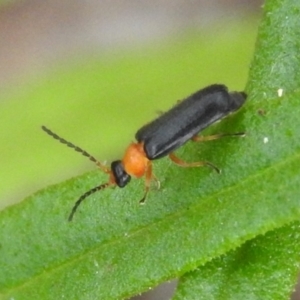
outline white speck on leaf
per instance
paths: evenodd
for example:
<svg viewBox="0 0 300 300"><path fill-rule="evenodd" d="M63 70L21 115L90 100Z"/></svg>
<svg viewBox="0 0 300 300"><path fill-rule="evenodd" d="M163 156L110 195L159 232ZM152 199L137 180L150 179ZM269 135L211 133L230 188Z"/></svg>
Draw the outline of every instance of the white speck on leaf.
<svg viewBox="0 0 300 300"><path fill-rule="evenodd" d="M282 97L283 95L283 89L281 88L277 90L278 97Z"/></svg>

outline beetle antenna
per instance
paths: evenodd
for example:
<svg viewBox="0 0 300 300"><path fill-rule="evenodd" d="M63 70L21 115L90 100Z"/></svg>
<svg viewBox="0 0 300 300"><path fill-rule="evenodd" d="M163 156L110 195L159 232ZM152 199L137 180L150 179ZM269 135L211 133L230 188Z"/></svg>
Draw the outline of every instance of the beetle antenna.
<svg viewBox="0 0 300 300"><path fill-rule="evenodd" d="M72 221L74 215L82 201L86 199L87 197L96 192L106 188L107 187L111 184L109 181L108 183L102 184L91 189L82 195L75 203L69 216L68 221Z"/></svg>
<svg viewBox="0 0 300 300"><path fill-rule="evenodd" d="M74 149L76 151L89 158L89 160L95 163L98 167L104 171L104 172L109 173L109 170L100 163L95 157L91 155L86 151L77 146L70 142L62 138L52 131L46 127L44 126L40 127L49 135L63 144L64 144L69 147Z"/></svg>

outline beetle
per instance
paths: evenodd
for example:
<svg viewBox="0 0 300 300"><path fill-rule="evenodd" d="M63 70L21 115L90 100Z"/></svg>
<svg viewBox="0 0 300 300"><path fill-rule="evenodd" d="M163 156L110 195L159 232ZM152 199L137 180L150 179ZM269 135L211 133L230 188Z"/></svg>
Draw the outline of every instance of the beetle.
<svg viewBox="0 0 300 300"><path fill-rule="evenodd" d="M139 203L144 203L150 188L151 181L155 180L159 183L152 171L152 161L168 155L171 160L178 165L184 167L195 167L207 165L220 172L218 168L209 162L203 161L188 163L177 157L173 152L189 140L198 141L204 141L213 140L225 136L243 136L245 133L225 134L218 134L204 137L198 136L199 132L233 112L239 109L244 103L247 97L244 92L228 92L226 85L214 84L200 90L183 100L178 102L175 106L138 130L135 135L136 141L130 144L125 151L123 158L112 162L110 169L105 166L90 154L84 150L62 138L44 126L41 127L45 132L62 143L72 148L88 158L93 162L103 171L109 175L109 181L99 185L91 189L82 195L75 203L69 216L68 220L71 221L78 207L84 199L96 192L111 186L125 187L130 181L132 176L139 178L145 175L145 193Z"/></svg>

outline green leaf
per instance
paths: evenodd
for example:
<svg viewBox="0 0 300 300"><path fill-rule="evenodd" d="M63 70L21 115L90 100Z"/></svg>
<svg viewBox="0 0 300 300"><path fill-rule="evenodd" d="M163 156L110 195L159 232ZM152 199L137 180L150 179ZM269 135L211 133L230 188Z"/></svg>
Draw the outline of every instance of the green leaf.
<svg viewBox="0 0 300 300"><path fill-rule="evenodd" d="M247 91L251 92L252 97L263 103L264 99L276 97L279 89L283 89L283 93L287 94L299 90L300 66L300 42L299 38L300 30L300 3L296 0L269 0L265 2L264 11L264 16L258 34L258 38L256 44L256 49L250 71Z"/></svg>
<svg viewBox="0 0 300 300"><path fill-rule="evenodd" d="M80 208L72 223L67 223L67 217L76 198L91 187L105 180L104 175L94 172L39 192L21 203L5 210L0 214L1 230L0 236L1 246L0 266L2 271L0 280L3 299L57 299L62 295L67 298L91 299L98 297L105 299L124 298L142 291L164 280L174 278L218 256L256 236L299 218L300 214L299 199L297 195L300 177L298 166L300 141L295 106L297 108L299 93L288 97L266 101L267 116L262 116L258 113L259 103L249 101L247 107L237 115L219 124L215 131L252 128L245 139L226 139L201 144L191 143L179 151L179 155L193 161L200 157L208 158L222 168L222 176L209 169L184 169L174 166L167 160L157 161L155 168L156 174L161 180L161 189L150 194L146 205L139 207L138 202L142 194L142 182L134 181L125 189L107 190L90 197ZM288 129L294 142L290 143L290 135L283 135ZM264 144L265 133L270 141Z"/></svg>
<svg viewBox="0 0 300 300"><path fill-rule="evenodd" d="M187 274L181 279L174 299L229 299L246 299L244 300L266 299L275 300L288 299L291 292L291 286L294 286L300 265L300 255L299 251L300 245L300 223L296 222L292 224L268 233L264 236L260 236L246 243L236 250L230 252L224 256L217 258L195 271Z"/></svg>
<svg viewBox="0 0 300 300"><path fill-rule="evenodd" d="M143 193L143 182L135 180L125 189L108 189L93 195L83 203L73 221L68 224L67 217L74 202L82 193L108 179L100 172L92 172L36 193L19 204L0 211L0 299L122 299L141 292L166 280L178 277L260 235L299 219L300 209L297 184L300 179L298 168L300 141L298 110L300 93L291 88L284 91L284 97L277 97L278 86L266 78L268 73L255 66L260 63L262 68L269 68L271 61L259 59L260 54L271 59L265 52L271 51L267 43L260 46L259 41L248 84L249 100L241 111L210 129L206 134L214 132L232 132L247 131L245 139L229 138L200 144L190 143L178 151L178 155L188 161L209 160L222 169L221 176L207 168L182 169L173 165L165 158L155 163L154 170L161 183L161 190L152 190L144 207L137 204ZM259 32L268 32L262 38L268 40L268 34L272 29L266 16ZM280 77L282 85L289 80L289 71ZM280 10L280 3L272 1L274 5L266 8ZM254 80L256 75L261 81Z"/></svg>
<svg viewBox="0 0 300 300"><path fill-rule="evenodd" d="M199 299L199 295L206 299L289 299L291 292L294 288L299 270L299 222L276 230L264 237L259 237L245 244L241 248L213 261L193 272L182 277L176 295L173 299ZM266 147L267 152L256 158L263 160L268 164L268 158L275 152L279 151L287 155L281 159L283 164L294 156L294 165L295 171L299 164L299 146L294 148L294 154L285 151L295 143L292 125L285 127L282 123L289 123L288 119L295 121L294 125L299 126L297 122L299 109L299 105L295 102L298 94L300 75L300 44L299 40L300 28L300 1L266 1L264 16L259 30L256 50L251 68L247 90L255 102L259 103L260 108L257 112L261 113L263 118L269 118L273 112L266 107L273 103L273 109L277 110L278 118L274 119L273 128L261 127L261 135L265 135L265 142L269 141L269 132L275 130L286 136L285 141L273 140L277 149ZM289 195L288 190L282 199L282 203L299 198L299 193L295 190L293 195ZM289 111L284 111L283 106L289 106L296 114L290 115ZM294 181L294 174L286 174L286 180ZM282 185L276 185L278 192L273 195L275 202ZM261 190L261 197L265 197L265 193L269 194L270 190ZM280 94L286 94L291 96L281 98L277 105L275 104L279 99ZM272 177L265 178L270 184L274 184ZM270 161L270 165L277 173L274 163ZM269 209L262 205L262 210ZM295 101L289 101L293 97Z"/></svg>

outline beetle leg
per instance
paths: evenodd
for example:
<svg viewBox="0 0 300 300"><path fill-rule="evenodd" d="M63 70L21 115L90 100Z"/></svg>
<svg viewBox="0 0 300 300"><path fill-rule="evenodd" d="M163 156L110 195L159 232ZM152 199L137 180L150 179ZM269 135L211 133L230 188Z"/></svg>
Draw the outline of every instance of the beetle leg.
<svg viewBox="0 0 300 300"><path fill-rule="evenodd" d="M244 137L245 135L245 133L243 132L239 132L237 133L232 133L234 134L228 133L222 134L218 134L207 136L199 136L197 135L192 138L193 141L197 142L201 142L214 140L225 137Z"/></svg>
<svg viewBox="0 0 300 300"><path fill-rule="evenodd" d="M220 173L221 172L219 168L216 167L216 166L209 162L205 161L195 162L189 163L184 161L177 157L174 153L170 153L169 156L169 157L173 162L182 167L193 167L208 166L212 168L218 173Z"/></svg>
<svg viewBox="0 0 300 300"><path fill-rule="evenodd" d="M159 190L161 185L160 182L156 176L152 173L152 179L155 181L156 185L156 189Z"/></svg>
<svg viewBox="0 0 300 300"><path fill-rule="evenodd" d="M145 177L145 192L143 197L139 202L140 204L144 204L147 197L148 193L149 192L152 178L156 178L154 179L157 180L156 177L153 176L152 171L152 165L151 161L149 161L147 167Z"/></svg>

